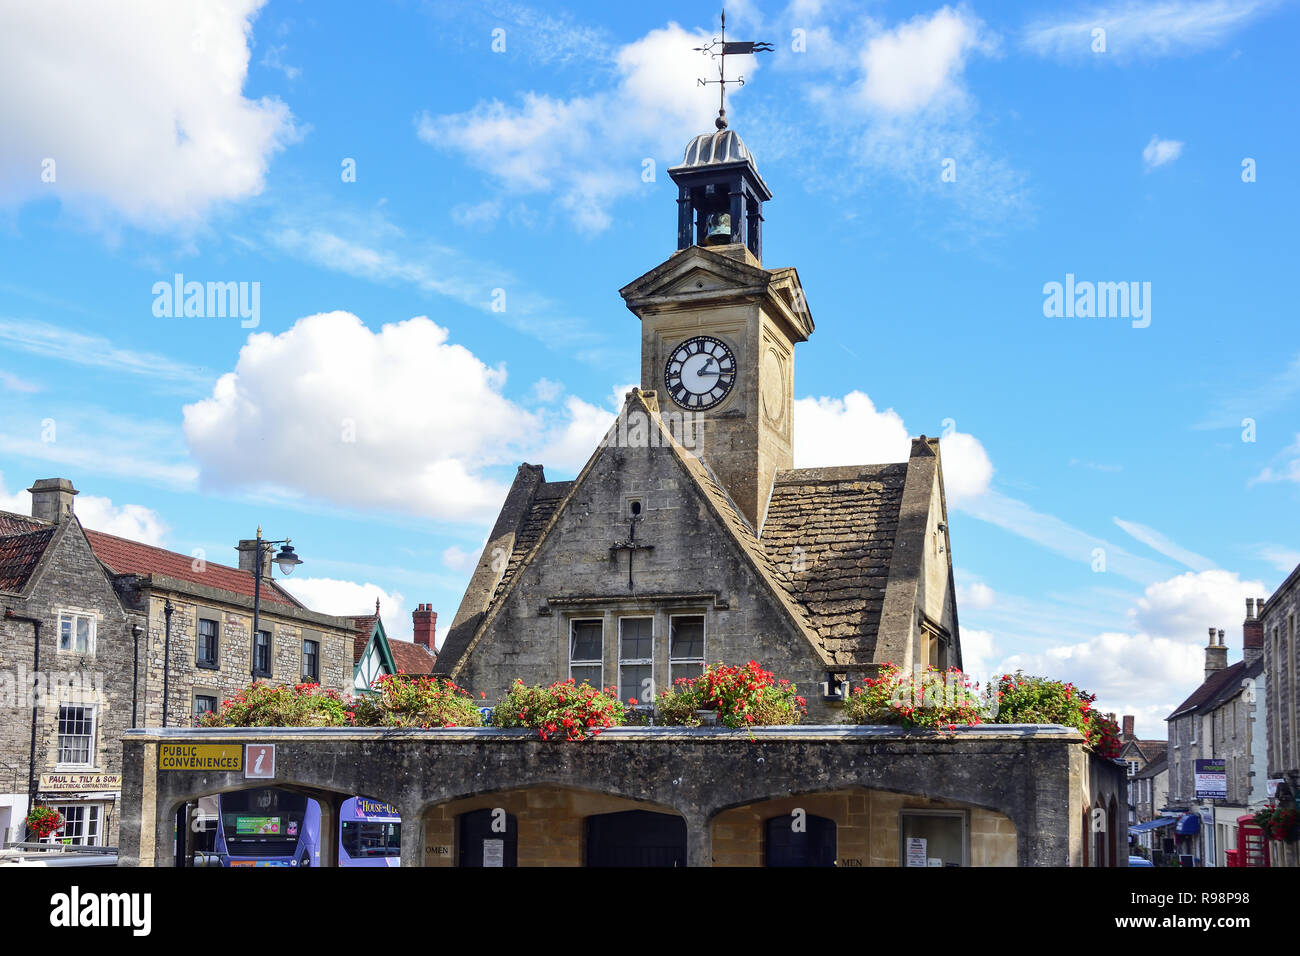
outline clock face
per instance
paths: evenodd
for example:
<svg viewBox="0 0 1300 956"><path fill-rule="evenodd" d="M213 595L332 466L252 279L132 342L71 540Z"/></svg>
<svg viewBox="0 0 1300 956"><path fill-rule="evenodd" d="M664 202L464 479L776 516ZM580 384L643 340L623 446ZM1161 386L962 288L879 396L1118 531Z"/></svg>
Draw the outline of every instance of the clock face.
<svg viewBox="0 0 1300 956"><path fill-rule="evenodd" d="M737 371L734 355L725 343L711 336L696 336L685 341L674 348L665 366L665 383L668 393L678 405L688 409L706 409L715 406L727 396L735 383Z"/></svg>

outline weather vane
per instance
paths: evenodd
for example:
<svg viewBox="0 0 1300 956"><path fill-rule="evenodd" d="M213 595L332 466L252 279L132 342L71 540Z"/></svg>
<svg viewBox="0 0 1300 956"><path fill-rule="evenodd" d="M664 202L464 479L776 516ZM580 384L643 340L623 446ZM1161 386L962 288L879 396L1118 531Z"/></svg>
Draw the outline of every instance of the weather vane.
<svg viewBox="0 0 1300 956"><path fill-rule="evenodd" d="M740 41L725 41L725 9L721 16L721 35L710 40L708 44L693 49L713 58L718 62L719 80L700 78L697 85L704 86L714 83L720 85L719 115L715 122L716 127L720 130L727 128L725 105L725 88L728 83L744 86L745 82L743 74L734 79L728 79L725 74L725 59L727 55L743 55L773 51L773 45L768 42Z"/></svg>

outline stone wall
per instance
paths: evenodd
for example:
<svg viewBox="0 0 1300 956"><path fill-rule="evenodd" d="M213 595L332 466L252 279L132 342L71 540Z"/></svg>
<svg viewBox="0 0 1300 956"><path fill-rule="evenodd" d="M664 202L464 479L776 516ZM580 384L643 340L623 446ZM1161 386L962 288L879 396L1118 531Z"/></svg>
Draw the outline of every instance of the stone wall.
<svg viewBox="0 0 1300 956"><path fill-rule="evenodd" d="M41 619L40 673L46 686L44 706L39 709L36 748L36 774L60 772L116 773L120 766L121 736L131 724L133 639L131 628L139 619L125 611L77 523L73 521L57 529L28 596L5 597L3 604L17 615ZM5 698L0 723L0 791L13 810L12 826L17 826L26 812L32 711L29 691L33 685L33 627L29 622L0 619L0 694ZM84 704L94 706L94 742L90 767L58 765L58 721L60 704ZM88 615L96 621L93 653L59 652L59 618L61 612ZM91 800L88 794L41 793L41 802L60 805L94 802L102 807L103 837L100 842L112 844L117 838L116 794L105 792Z"/></svg>
<svg viewBox="0 0 1300 956"><path fill-rule="evenodd" d="M762 843L751 840L757 818L789 811L792 798L811 813L818 807L844 825L841 856L868 865L896 863L898 810L962 807L970 812L971 864L1076 865L1082 860L1086 806L1115 798L1120 823L1127 817L1123 768L1085 753L1079 733L1059 727L963 727L948 735L891 728L826 726L735 731L711 729L618 728L583 744L539 740L533 732L464 728L411 731L342 729L140 730L128 735L122 863L167 865L173 815L185 801L248 785L241 772L159 771L156 756L159 743L275 743L277 785L296 787L330 803L356 793L394 804L405 821L423 821L403 834L402 865L446 865L445 855L429 848L455 847L454 818L470 809L500 806L519 816L520 857L543 863L571 863L583 852L573 839L584 815L639 807L675 813L685 820L689 865L752 862Z"/></svg>

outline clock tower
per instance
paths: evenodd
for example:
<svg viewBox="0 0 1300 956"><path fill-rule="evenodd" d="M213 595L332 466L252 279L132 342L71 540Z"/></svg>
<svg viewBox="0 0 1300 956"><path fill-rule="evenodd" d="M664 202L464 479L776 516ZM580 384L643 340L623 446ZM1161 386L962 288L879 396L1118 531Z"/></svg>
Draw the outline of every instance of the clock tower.
<svg viewBox="0 0 1300 956"><path fill-rule="evenodd" d="M762 204L772 197L740 135L726 128L691 140L682 162L668 171L678 189L677 250L668 260L620 290L628 308L642 320L641 388L658 393L660 413L675 435L708 466L756 532L761 528L777 470L793 468L793 346L806 340L815 328L795 268L765 269L762 263Z"/></svg>

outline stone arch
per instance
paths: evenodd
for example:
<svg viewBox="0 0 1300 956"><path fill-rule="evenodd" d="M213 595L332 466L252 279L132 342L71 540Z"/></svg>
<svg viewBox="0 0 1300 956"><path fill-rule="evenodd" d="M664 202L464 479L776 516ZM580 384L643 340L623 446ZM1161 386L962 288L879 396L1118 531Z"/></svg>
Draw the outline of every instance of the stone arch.
<svg viewBox="0 0 1300 956"><path fill-rule="evenodd" d="M641 810L678 817L691 826L691 817L681 808L639 796L627 789L575 785L570 781L544 780L517 787L496 787L456 792L446 799L426 802L418 820L424 836L425 853L420 865L455 866L462 853L460 821L461 815L486 809L499 809L513 819L516 828L515 851L518 865L583 865L586 858L586 821L589 817L632 810Z"/></svg>
<svg viewBox="0 0 1300 956"><path fill-rule="evenodd" d="M741 803L732 803L710 815L708 822L712 833L712 853L714 866L762 866L765 858L764 823L773 816L798 811L832 820L836 826L836 866L899 866L900 827L904 811L965 812L964 833L968 845L965 857L972 866L1016 865L1023 835L1010 815L1000 810L968 801L892 788L853 786L812 788L792 794L788 791Z"/></svg>

